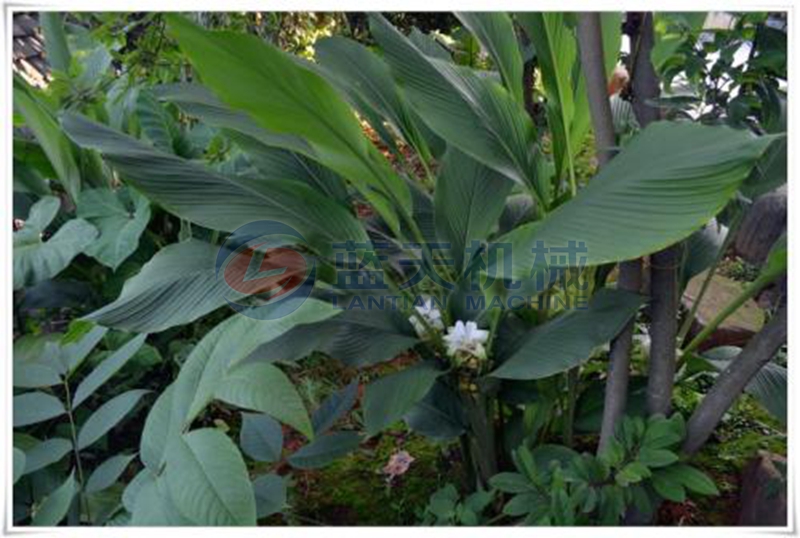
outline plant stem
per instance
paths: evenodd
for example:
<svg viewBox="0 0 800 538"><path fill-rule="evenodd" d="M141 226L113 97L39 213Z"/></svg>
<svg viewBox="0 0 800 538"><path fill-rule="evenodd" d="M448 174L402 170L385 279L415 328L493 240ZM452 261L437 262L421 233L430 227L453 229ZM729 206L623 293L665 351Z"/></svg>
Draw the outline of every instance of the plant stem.
<svg viewBox="0 0 800 538"><path fill-rule="evenodd" d="M68 381L65 377L63 384L65 391L66 409L70 425L70 429L73 448L80 485L80 490L79 494L83 505L86 517L88 522L92 522L88 501L85 492L85 482L77 439L77 433L74 419L71 394Z"/></svg>
<svg viewBox="0 0 800 538"><path fill-rule="evenodd" d="M580 46L582 68L586 82L597 156L601 169L613 158L616 140L610 103L608 98L601 24L599 13L581 13L578 17L578 35ZM600 442L598 446L598 452L603 450L606 445L614 436L615 429L625 410L627 399L634 319L631 319L612 342L609 357L608 375L606 383ZM618 288L637 293L641 290L641 259L623 262L619 266Z"/></svg>
<svg viewBox="0 0 800 538"><path fill-rule="evenodd" d="M494 423L494 406L491 398L481 393L475 394L462 394L462 401L466 411L470 433L466 437L476 473L476 480L482 488L488 489L488 480L497 473L497 464Z"/></svg>
<svg viewBox="0 0 800 538"><path fill-rule="evenodd" d="M648 368L647 411L649 415L658 414L668 416L671 411L671 404L676 366L676 347L678 289L677 270L680 260L679 245L674 245L651 255L651 350Z"/></svg>
<svg viewBox="0 0 800 538"><path fill-rule="evenodd" d="M502 309L496 309L492 314L492 318L491 320L489 334L486 345L486 349L491 358L492 352L492 346L495 339L501 317L502 317Z"/></svg>
<svg viewBox="0 0 800 538"><path fill-rule="evenodd" d="M767 271L758 276L759 277L743 290L741 294L732 301L721 311L717 315L683 350L680 364L683 364L687 355L695 350L731 315L748 300L755 296L766 286L770 284L785 272L775 272Z"/></svg>
<svg viewBox="0 0 800 538"><path fill-rule="evenodd" d="M565 410L563 440L564 444L568 447L572 447L574 443L574 421L578 390L578 383L580 370L579 366L570 369L567 373L567 398Z"/></svg>
<svg viewBox="0 0 800 538"><path fill-rule="evenodd" d="M718 266L725 254L731 242L735 236L742 219L742 212L738 210L730 225L726 236L710 267L696 298L678 333L677 341L680 346L683 343L691 327L699 306L707 291Z"/></svg>

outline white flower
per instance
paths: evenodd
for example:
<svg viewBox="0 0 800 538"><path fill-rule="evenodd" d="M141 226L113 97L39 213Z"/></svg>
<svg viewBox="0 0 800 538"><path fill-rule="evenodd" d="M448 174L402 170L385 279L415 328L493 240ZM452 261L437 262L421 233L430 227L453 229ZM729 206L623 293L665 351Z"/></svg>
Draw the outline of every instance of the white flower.
<svg viewBox="0 0 800 538"><path fill-rule="evenodd" d="M448 354L455 357L457 353L464 352L482 359L486 357L486 352L483 346L488 340L489 332L485 330L480 330L475 322L469 321L465 323L461 321L457 321L455 326L448 328L448 334L443 338L447 343L448 348L447 350Z"/></svg>
<svg viewBox="0 0 800 538"><path fill-rule="evenodd" d="M440 331L444 329L443 323L440 310L434 306L434 302L432 298L428 297L422 297L423 305L414 308L425 320L430 327L435 330ZM408 319L420 337L424 337L428 334L426 328L417 316L412 316Z"/></svg>
<svg viewBox="0 0 800 538"><path fill-rule="evenodd" d="M651 339L650 334L644 333L643 334L635 335L633 337L634 342L638 342L642 349L643 353L645 357L650 357Z"/></svg>

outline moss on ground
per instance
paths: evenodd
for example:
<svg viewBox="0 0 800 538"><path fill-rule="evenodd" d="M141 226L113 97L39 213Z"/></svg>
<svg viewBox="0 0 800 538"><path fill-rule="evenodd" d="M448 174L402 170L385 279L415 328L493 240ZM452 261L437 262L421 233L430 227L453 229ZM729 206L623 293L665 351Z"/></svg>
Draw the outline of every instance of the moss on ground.
<svg viewBox="0 0 800 538"><path fill-rule="evenodd" d="M736 525L738 521L740 480L744 467L757 455L758 451L762 450L786 456L787 447L787 437L781 425L770 415L750 395L743 395L725 416L709 442L692 460L692 464L700 468L713 478L720 492L720 497L695 496L697 525Z"/></svg>
<svg viewBox="0 0 800 538"><path fill-rule="evenodd" d="M417 435L399 429L381 435L373 445L369 445L323 469L296 474L296 482L290 502L300 523L310 524L316 522L332 525L407 525L416 523L415 514L427 504L429 496L447 482L458 482L458 466L448 454L450 447L434 444ZM407 473L389 485L382 470L392 454L400 450L407 450L415 459Z"/></svg>

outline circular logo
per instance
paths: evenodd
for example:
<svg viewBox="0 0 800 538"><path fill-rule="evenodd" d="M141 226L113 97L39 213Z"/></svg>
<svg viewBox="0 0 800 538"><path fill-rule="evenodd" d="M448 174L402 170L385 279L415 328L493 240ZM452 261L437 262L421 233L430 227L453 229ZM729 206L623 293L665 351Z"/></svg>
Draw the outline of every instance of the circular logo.
<svg viewBox="0 0 800 538"><path fill-rule="evenodd" d="M308 298L314 285L316 268L314 260L292 247L306 242L301 234L288 225L273 221L255 221L237 229L227 238L220 248L216 260L216 278L223 279L229 290L226 299L229 305L238 312L252 318L264 320L280 318L294 311Z"/></svg>

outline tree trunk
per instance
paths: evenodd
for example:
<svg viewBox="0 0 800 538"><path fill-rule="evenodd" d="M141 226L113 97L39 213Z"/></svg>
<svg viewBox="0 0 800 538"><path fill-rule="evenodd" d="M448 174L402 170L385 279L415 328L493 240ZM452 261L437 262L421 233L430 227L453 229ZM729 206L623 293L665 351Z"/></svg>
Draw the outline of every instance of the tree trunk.
<svg viewBox="0 0 800 538"><path fill-rule="evenodd" d="M607 89L600 18L598 13L581 13L578 17L578 34L583 72L585 77L597 153L600 166L606 165L614 155L613 149L616 143L613 121ZM605 391L605 398L600 441L597 452L602 451L614 435L616 427L624 413L627 397L634 320L631 320L612 342L609 360L609 368ZM637 259L621 263L619 269L618 288L639 293L641 286L641 261Z"/></svg>
<svg viewBox="0 0 800 538"><path fill-rule="evenodd" d="M680 262L680 249L676 244L652 255L650 259L651 283L651 320L650 335L651 341L648 373L647 402L647 410L649 414L661 414L667 417L671 411L671 403L676 365L676 341L678 325L677 318L678 294L678 269Z"/></svg>
<svg viewBox="0 0 800 538"><path fill-rule="evenodd" d="M770 361L787 339L787 308L785 303L766 326L758 332L742 351L718 377L711 390L693 413L687 425L687 435L683 447L685 453L691 455L701 448L719 422L722 417L744 390L747 385L760 369Z"/></svg>
<svg viewBox="0 0 800 538"><path fill-rule="evenodd" d="M604 404L598 453L602 452L614 436L618 425L624 414L627 402L630 367L630 360L635 323L635 319L631 319L612 342L609 357L609 369L606 382ZM623 262L619 266L617 288L637 293L641 290L642 282L641 259Z"/></svg>
<svg viewBox="0 0 800 538"><path fill-rule="evenodd" d="M578 36L582 68L586 83L588 98L598 160L600 167L605 166L614 155L614 149L616 145L612 114L607 89L601 23L599 13L592 12L578 14Z"/></svg>
<svg viewBox="0 0 800 538"><path fill-rule="evenodd" d="M652 13L629 13L628 16L632 18L629 27L636 23L636 31L632 32L631 38L633 54L631 79L633 99L632 103L637 120L642 128L655 121L660 120L660 109L648 103L649 100L660 96L659 80L651 61L650 55L654 45L653 20Z"/></svg>
<svg viewBox="0 0 800 538"><path fill-rule="evenodd" d="M673 245L651 256L651 349L648 374L647 403L648 413L669 415L671 408L671 403L676 361L677 313L678 303L678 267L680 260L679 246ZM658 77L650 60L650 55L654 44L653 13L640 13L629 15L638 20L638 27L632 40L634 57L632 78L633 106L639 124L644 128L649 124L660 119L660 110L648 101L661 96Z"/></svg>

